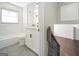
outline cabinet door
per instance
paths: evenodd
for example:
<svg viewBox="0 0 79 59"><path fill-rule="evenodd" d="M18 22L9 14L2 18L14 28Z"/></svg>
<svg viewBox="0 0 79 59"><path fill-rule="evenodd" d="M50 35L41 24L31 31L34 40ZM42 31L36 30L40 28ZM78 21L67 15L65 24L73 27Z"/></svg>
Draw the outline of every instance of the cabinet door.
<svg viewBox="0 0 79 59"><path fill-rule="evenodd" d="M26 42L25 42L28 47L32 49L33 47L33 34L31 30L27 29L26 32Z"/></svg>
<svg viewBox="0 0 79 59"><path fill-rule="evenodd" d="M39 32L36 30L34 30L33 33L33 45L34 51L38 54L39 54L40 48L40 39Z"/></svg>

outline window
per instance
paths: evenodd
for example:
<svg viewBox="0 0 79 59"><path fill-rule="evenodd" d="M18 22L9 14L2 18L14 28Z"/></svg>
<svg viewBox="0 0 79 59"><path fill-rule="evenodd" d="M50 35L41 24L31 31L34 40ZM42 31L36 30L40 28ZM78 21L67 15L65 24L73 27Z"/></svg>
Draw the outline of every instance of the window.
<svg viewBox="0 0 79 59"><path fill-rule="evenodd" d="M2 7L2 23L18 23L18 12L6 9L3 9Z"/></svg>

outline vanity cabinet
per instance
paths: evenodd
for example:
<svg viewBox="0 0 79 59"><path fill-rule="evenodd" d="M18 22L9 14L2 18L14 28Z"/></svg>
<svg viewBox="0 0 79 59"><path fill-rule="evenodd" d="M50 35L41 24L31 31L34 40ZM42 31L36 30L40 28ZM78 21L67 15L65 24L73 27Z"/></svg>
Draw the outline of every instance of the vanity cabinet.
<svg viewBox="0 0 79 59"><path fill-rule="evenodd" d="M26 39L25 43L27 47L28 47L37 54L41 53L40 52L40 40L39 33L37 28L27 28L26 31Z"/></svg>

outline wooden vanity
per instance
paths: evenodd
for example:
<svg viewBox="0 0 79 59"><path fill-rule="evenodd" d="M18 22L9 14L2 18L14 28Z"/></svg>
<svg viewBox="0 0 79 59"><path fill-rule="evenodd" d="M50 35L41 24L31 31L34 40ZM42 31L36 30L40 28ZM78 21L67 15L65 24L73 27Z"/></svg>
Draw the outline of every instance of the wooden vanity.
<svg viewBox="0 0 79 59"><path fill-rule="evenodd" d="M60 55L63 56L79 56L79 40L74 40L62 37L55 36L55 37L58 42L60 46Z"/></svg>

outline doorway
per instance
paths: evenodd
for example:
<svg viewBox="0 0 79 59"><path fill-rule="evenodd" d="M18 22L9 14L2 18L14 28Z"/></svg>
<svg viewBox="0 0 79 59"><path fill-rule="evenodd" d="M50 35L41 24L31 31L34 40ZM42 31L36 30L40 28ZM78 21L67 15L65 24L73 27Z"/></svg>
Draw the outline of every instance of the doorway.
<svg viewBox="0 0 79 59"><path fill-rule="evenodd" d="M25 38L27 38L25 42L26 45L32 50L39 55L40 55L40 31L39 27L40 29L39 24L39 3L31 2L33 3L28 4L27 7L27 22L26 35L27 37Z"/></svg>

